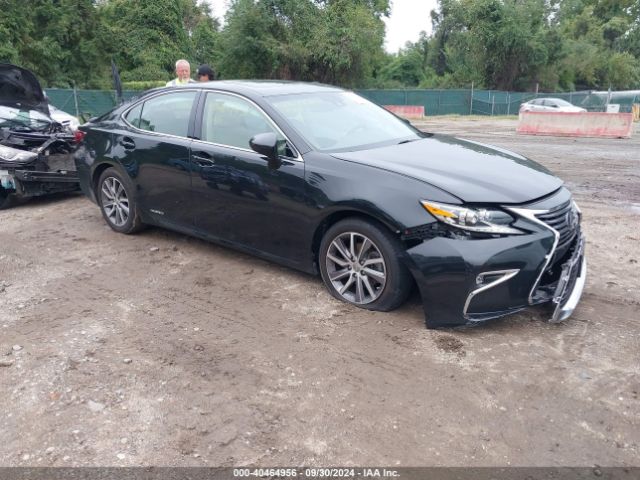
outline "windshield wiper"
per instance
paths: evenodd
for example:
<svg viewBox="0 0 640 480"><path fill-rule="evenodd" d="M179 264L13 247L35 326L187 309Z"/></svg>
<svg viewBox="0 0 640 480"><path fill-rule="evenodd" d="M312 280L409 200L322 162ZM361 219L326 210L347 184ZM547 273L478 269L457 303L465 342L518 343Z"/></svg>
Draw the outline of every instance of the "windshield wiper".
<svg viewBox="0 0 640 480"><path fill-rule="evenodd" d="M398 145L403 144L404 144L419 140L420 139L409 139L405 140L398 142Z"/></svg>

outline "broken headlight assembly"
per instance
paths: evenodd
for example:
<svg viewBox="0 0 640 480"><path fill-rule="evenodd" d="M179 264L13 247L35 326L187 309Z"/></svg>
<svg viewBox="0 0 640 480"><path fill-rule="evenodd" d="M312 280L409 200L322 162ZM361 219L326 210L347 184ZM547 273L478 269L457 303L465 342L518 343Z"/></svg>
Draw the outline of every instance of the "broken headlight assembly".
<svg viewBox="0 0 640 480"><path fill-rule="evenodd" d="M5 161L22 163L23 162L35 159L37 156L37 154L32 152L18 149L10 147L4 145L0 145L0 159Z"/></svg>

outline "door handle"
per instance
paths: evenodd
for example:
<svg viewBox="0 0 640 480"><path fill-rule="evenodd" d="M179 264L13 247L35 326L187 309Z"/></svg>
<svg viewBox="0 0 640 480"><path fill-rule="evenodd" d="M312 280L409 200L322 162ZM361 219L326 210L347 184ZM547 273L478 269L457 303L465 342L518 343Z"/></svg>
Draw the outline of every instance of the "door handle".
<svg viewBox="0 0 640 480"><path fill-rule="evenodd" d="M215 160L201 156L197 155L192 155L194 162L198 165L202 167L210 167L215 165Z"/></svg>
<svg viewBox="0 0 640 480"><path fill-rule="evenodd" d="M121 144L126 150L130 150L135 149L136 146L134 141L130 138L128 137L124 137L121 142Z"/></svg>

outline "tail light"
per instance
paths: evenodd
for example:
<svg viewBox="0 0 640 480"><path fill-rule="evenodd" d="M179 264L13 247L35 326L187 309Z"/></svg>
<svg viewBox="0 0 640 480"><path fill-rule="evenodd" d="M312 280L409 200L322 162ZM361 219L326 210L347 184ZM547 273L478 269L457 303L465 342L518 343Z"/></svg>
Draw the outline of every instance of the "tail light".
<svg viewBox="0 0 640 480"><path fill-rule="evenodd" d="M77 143L81 143L84 138L86 134L86 132L80 130L76 130L74 133L74 142Z"/></svg>

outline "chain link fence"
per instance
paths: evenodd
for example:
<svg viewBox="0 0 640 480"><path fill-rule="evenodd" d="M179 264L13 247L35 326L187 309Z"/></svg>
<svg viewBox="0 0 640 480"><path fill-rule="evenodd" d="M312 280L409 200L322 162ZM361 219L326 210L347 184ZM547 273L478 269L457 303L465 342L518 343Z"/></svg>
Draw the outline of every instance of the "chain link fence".
<svg viewBox="0 0 640 480"><path fill-rule="evenodd" d="M442 89L426 90L376 90L366 89L355 91L364 97L380 105L400 105L423 106L427 116L456 114L461 115L517 115L521 104L532 99L547 97L560 98L591 111L605 111L607 104L620 104L620 112L632 112L634 104L640 104L640 91L612 92L598 92L590 91L559 93L510 92L490 90L458 89L446 90ZM114 91L61 89L47 89L46 92L52 104L58 108L84 120L103 114L116 106L116 97ZM124 100L140 95L141 91L123 91Z"/></svg>
<svg viewBox="0 0 640 480"><path fill-rule="evenodd" d="M456 90L358 90L359 94L380 105L410 105L423 106L426 116L455 114L464 115L517 115L521 104L536 98L559 98L591 111L605 111L607 104L620 104L620 112L632 112L633 105L640 103L640 91L610 92L581 91L577 92L554 93L511 92L490 90L460 89Z"/></svg>
<svg viewBox="0 0 640 480"><path fill-rule="evenodd" d="M46 89L45 91L51 104L60 109L85 121L92 117L98 116L109 111L117 105L116 95L114 91L94 90L56 89ZM123 91L123 98L127 100L136 96L142 93L141 91Z"/></svg>

